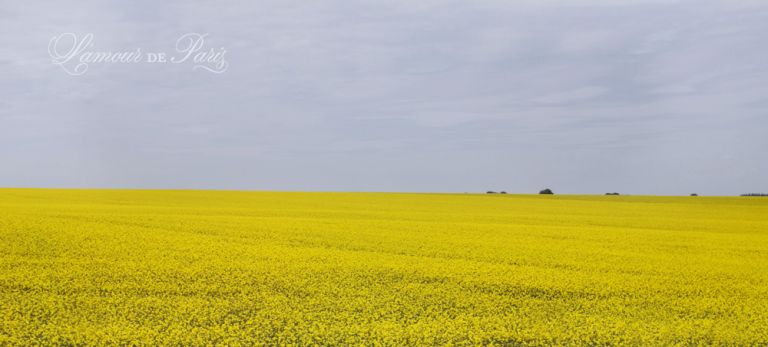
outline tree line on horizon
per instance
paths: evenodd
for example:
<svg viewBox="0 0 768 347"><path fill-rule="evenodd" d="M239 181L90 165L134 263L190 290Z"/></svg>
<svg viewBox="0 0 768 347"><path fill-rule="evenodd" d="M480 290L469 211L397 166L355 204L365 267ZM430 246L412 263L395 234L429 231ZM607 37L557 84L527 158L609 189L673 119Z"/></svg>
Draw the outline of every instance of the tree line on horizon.
<svg viewBox="0 0 768 347"><path fill-rule="evenodd" d="M748 197L753 197L755 196L764 197L768 196L768 194L764 193L746 193L739 196ZM554 193L551 189L547 188L540 191L539 192L540 195L554 195ZM507 194L506 190L498 192L489 190L485 194ZM621 194L617 192L609 192L604 195L611 196L617 196ZM695 197L699 196L696 192L689 195Z"/></svg>

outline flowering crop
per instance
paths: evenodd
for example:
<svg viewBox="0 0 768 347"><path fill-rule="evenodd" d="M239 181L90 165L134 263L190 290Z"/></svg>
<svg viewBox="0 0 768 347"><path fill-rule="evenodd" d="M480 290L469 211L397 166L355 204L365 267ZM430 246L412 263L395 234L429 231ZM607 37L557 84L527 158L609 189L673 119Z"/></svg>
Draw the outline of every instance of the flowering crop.
<svg viewBox="0 0 768 347"><path fill-rule="evenodd" d="M0 345L553 345L764 345L768 344L768 200L763 198L610 196L245 192L199 191L76 190L1 189L0 194Z"/></svg>

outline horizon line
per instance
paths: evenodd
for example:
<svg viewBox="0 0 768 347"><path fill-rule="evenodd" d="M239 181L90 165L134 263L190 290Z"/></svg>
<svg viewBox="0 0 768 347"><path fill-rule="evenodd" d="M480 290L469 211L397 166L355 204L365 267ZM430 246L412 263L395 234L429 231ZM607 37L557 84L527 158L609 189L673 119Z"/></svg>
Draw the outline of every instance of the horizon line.
<svg viewBox="0 0 768 347"><path fill-rule="evenodd" d="M608 196L608 193L614 192L598 193L565 193L543 194L536 192L510 192L500 193L503 191L479 191L475 192L471 191L397 191L353 190L293 190L271 189L241 189L219 188L173 188L129 187L41 187L37 186L33 187L22 187L0 186L0 190L93 190L138 191L155 191L159 192L166 191L234 192L253 193L317 193L382 194L433 194L456 195L541 195L549 196L554 195L579 196ZM751 197L744 194L764 194L762 193L741 193L734 195L725 195L717 194L711 195L692 193L682 195L676 194L642 194L622 193L610 196L623 196L648 197L653 196L664 197ZM690 194L698 194L695 196Z"/></svg>

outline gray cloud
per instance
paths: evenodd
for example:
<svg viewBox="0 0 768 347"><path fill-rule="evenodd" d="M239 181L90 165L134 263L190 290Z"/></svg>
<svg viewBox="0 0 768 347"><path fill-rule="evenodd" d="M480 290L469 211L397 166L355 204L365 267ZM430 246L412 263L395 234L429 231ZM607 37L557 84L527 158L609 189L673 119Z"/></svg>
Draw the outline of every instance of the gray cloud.
<svg viewBox="0 0 768 347"><path fill-rule="evenodd" d="M564 193L598 193L614 191L638 194L732 194L766 190L768 164L758 159L768 146L766 104L768 92L768 5L758 1L488 1L318 1L264 1L234 4L210 1L122 2L85 1L64 3L0 1L0 186L119 187L411 191L482 191L489 188L530 193L547 186ZM192 69L189 65L93 64L85 75L73 78L51 63L46 49L50 37L64 32L93 33L97 50L171 50L177 38L187 32L209 33L208 46L226 48L230 69L219 75Z"/></svg>

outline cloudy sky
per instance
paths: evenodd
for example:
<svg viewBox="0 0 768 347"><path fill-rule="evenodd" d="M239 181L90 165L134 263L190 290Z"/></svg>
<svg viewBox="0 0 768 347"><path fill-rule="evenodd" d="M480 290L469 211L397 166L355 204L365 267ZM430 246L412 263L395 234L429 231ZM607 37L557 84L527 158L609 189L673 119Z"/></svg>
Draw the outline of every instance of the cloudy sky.
<svg viewBox="0 0 768 347"><path fill-rule="evenodd" d="M556 193L703 194L729 195L768 190L768 3L762 1L547 1L467 0L307 1L277 0L238 2L206 1L0 1L0 187L94 187L295 190L480 192L489 189L528 193L550 186ZM184 63L91 63L81 76L73 76L52 61L49 40L64 33L93 34L92 51L176 52L177 40L187 33L206 33L204 50L225 51L226 71L218 74Z"/></svg>

